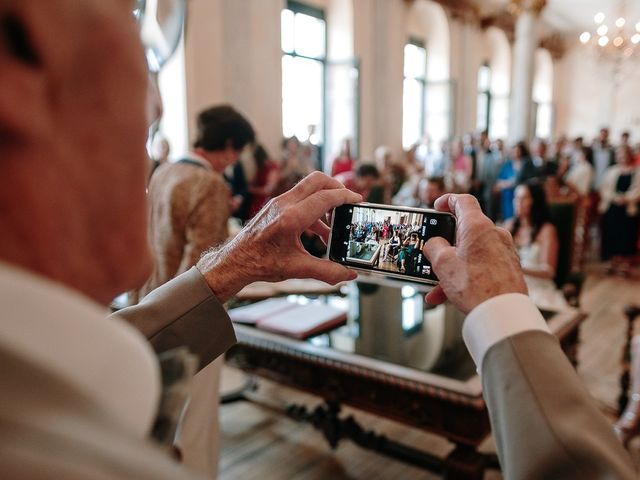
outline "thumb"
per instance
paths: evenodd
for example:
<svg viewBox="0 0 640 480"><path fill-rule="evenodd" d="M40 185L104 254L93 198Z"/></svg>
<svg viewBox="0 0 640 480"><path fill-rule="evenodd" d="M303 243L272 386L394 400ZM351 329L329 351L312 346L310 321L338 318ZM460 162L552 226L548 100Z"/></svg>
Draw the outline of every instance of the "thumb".
<svg viewBox="0 0 640 480"><path fill-rule="evenodd" d="M423 252L429 261L434 265L445 253L453 250L453 248L449 242L442 237L433 237L427 241L423 249Z"/></svg>

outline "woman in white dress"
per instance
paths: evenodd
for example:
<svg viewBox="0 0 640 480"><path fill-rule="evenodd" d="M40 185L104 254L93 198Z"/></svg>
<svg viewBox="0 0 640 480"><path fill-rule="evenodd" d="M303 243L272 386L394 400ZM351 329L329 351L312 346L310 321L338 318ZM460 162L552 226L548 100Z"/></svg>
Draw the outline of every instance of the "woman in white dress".
<svg viewBox="0 0 640 480"><path fill-rule="evenodd" d="M556 230L550 219L549 209L543 189L540 185L533 183L519 185L515 190L514 203L515 217L504 226L511 232L520 257L521 264L529 291L529 295L537 306L545 309L556 310L563 310L569 307L561 291L557 289L554 280L556 273L559 244Z"/></svg>

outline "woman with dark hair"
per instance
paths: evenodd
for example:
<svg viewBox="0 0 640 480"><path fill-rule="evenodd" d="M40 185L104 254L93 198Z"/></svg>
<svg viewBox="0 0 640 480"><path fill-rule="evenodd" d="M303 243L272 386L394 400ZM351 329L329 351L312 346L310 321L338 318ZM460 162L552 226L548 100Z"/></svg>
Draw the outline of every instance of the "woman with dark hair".
<svg viewBox="0 0 640 480"><path fill-rule="evenodd" d="M257 145L254 150L253 156L256 166L256 174L253 184L248 188L251 195L249 210L249 218L254 217L262 208L273 195L279 181L279 167L272 161L271 161L267 152L262 145Z"/></svg>
<svg viewBox="0 0 640 480"><path fill-rule="evenodd" d="M280 166L279 182L274 191L273 196L279 195L291 189L311 172L307 165L301 160L300 142L296 136L283 138L283 147L282 160Z"/></svg>
<svg viewBox="0 0 640 480"><path fill-rule="evenodd" d="M564 310L568 305L563 295L555 286L554 279L556 272L559 246L557 232L551 221L550 213L544 190L538 183L528 182L515 188L514 203L514 218L504 225L512 235L519 256L531 299L540 307L553 310Z"/></svg>
<svg viewBox="0 0 640 480"><path fill-rule="evenodd" d="M640 187L640 173L634 163L632 152L630 146L623 146L618 149L616 158L617 164L608 168L604 175L600 192L601 199L598 211L603 214L602 223L602 260L611 262L609 269L610 273L615 271L623 275L629 275L632 261L637 252L639 219Z"/></svg>

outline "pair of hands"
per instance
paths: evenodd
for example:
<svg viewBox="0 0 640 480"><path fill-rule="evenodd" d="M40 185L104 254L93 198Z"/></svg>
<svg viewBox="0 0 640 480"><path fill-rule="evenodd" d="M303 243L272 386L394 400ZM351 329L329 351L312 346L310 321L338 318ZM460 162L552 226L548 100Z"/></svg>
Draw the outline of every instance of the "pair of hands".
<svg viewBox="0 0 640 480"><path fill-rule="evenodd" d="M343 281L356 279L357 274L343 266L325 259L315 258L305 251L300 240L303 231L311 231L327 243L330 232L326 216L332 209L345 203L357 203L362 201L362 196L345 188L342 183L319 172L314 172L306 177L290 190L270 201L231 241L219 248L211 250L204 254L196 265L219 300L225 302L245 286L256 281L279 281L291 278L313 278L333 284Z"/></svg>
<svg viewBox="0 0 640 480"><path fill-rule="evenodd" d="M330 231L326 214L336 207L345 203L357 203L363 201L361 196L347 189L339 182L319 172L314 172L289 191L270 201L232 241L217 249L207 252L196 265L219 300L224 302L248 284L257 281L279 281L290 278L314 278L331 284L356 279L357 273L329 260L314 258L305 251L300 241L301 232L311 231L327 242ZM527 293L519 261L509 233L505 230L497 227L482 213L478 203L472 196L447 194L436 201L435 209L453 213L457 218L457 240L455 248L442 238L431 238L425 246L424 251L441 283L426 296L427 303L440 304L448 299L466 314L488 298L505 293Z"/></svg>

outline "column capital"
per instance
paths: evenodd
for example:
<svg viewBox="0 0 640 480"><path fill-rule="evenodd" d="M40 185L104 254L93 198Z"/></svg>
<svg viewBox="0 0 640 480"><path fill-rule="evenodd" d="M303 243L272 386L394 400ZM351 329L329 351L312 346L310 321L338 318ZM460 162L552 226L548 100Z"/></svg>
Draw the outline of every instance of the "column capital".
<svg viewBox="0 0 640 480"><path fill-rule="evenodd" d="M538 16L547 4L547 0L511 0L509 7L512 13L517 16L524 12L530 12Z"/></svg>
<svg viewBox="0 0 640 480"><path fill-rule="evenodd" d="M548 50L554 60L558 60L562 58L566 52L567 48L566 41L564 37L559 34L555 33L540 39L539 46L541 48Z"/></svg>

